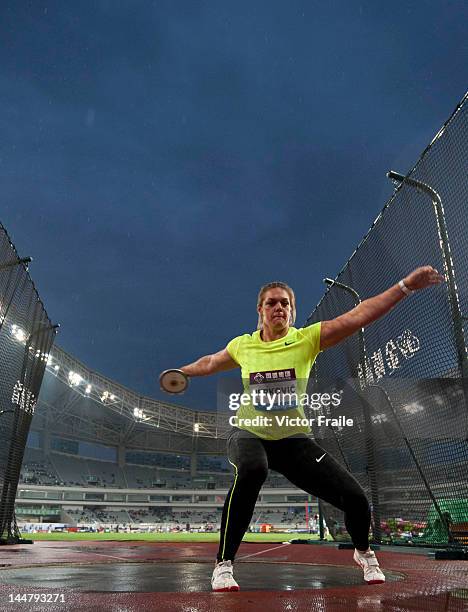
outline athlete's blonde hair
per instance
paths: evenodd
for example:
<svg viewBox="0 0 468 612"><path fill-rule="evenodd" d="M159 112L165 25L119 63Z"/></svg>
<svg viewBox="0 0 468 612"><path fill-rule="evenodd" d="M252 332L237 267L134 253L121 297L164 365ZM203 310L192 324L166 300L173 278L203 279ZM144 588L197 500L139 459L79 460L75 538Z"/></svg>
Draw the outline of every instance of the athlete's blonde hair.
<svg viewBox="0 0 468 612"><path fill-rule="evenodd" d="M259 292L257 300L257 307L262 305L265 293L270 289L279 288L284 289L288 293L291 307L290 318L289 324L294 325L296 318L296 303L294 291L285 282L275 281L262 286ZM263 321L260 313L258 313L258 318L257 329L263 329Z"/></svg>

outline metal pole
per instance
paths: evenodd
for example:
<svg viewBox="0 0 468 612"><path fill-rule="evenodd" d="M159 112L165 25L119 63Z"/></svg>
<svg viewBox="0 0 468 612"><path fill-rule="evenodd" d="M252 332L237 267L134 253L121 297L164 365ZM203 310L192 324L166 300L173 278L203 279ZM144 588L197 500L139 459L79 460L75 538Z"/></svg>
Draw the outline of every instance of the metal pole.
<svg viewBox="0 0 468 612"><path fill-rule="evenodd" d="M468 356L463 326L463 321L468 319L468 317L464 317L461 311L458 294L453 263L442 201L440 195L431 186L393 171L389 171L386 176L391 180L399 184L405 184L421 191L430 197L434 208L436 219L443 262L444 270L447 282L448 293L454 331L456 349L458 362L460 373L463 378L468 380Z"/></svg>
<svg viewBox="0 0 468 612"><path fill-rule="evenodd" d="M319 520L319 538L321 542L325 539L324 528L324 521L322 505L320 498L318 500Z"/></svg>
<svg viewBox="0 0 468 612"><path fill-rule="evenodd" d="M366 450L367 466L371 495L373 522L373 532L375 543L381 543L382 534L379 495L376 467L376 454L374 442L372 435L372 422L368 405L361 397L361 402L364 419L364 430ZM329 278L325 278L324 281L329 287L335 286L351 294L357 307L361 302L360 296L356 290L349 286ZM365 371L366 359L366 352L364 328L361 328L358 333L359 353L360 362Z"/></svg>

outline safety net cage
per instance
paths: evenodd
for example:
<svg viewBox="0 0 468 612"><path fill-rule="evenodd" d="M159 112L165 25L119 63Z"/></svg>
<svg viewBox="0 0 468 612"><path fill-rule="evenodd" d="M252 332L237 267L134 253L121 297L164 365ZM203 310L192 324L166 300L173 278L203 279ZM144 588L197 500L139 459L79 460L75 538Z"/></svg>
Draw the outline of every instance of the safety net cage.
<svg viewBox="0 0 468 612"><path fill-rule="evenodd" d="M468 363L467 359L468 313L467 114L468 102L465 96L406 177L393 172L388 174L396 184L396 190L336 279L324 279L328 286L323 297L308 319L307 324L332 319L356 306L361 301L386 290L418 266L431 265L445 275L445 282L406 298L383 318L336 346L320 354L311 374L310 384L315 392L341 392L341 403L337 407L321 405L313 411L313 417L331 418L344 417L323 426L314 418L313 433L319 443L349 469L366 491L371 504L373 541L433 545L468 545ZM349 539L341 512L322 502L323 513L331 534L336 540Z"/></svg>
<svg viewBox="0 0 468 612"><path fill-rule="evenodd" d="M0 543L12 543L20 541L20 535L16 526L14 511L14 506L19 477L28 434L47 360L55 335L55 330L50 321L27 270L28 258L21 260L4 227L0 223L0 366L1 370L0 389Z"/></svg>

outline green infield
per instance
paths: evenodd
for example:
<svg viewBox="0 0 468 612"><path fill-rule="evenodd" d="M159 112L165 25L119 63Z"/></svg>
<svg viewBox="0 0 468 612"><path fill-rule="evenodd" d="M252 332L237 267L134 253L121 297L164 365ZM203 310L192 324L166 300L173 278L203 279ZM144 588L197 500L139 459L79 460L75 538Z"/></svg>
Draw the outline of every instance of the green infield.
<svg viewBox="0 0 468 612"><path fill-rule="evenodd" d="M103 541L108 540L129 541L172 542L219 542L219 533L120 533L69 533L65 532L63 533L49 533L23 534L23 538L41 541ZM292 539L302 539L319 540L318 535L311 534L283 533L249 533L244 537L244 541L249 542L281 542L288 541Z"/></svg>

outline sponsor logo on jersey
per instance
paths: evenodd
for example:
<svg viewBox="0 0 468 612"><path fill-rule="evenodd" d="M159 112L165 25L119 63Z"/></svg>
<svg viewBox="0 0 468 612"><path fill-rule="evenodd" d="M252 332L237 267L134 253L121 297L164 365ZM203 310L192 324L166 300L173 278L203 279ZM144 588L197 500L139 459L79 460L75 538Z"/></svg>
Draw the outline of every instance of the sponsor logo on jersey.
<svg viewBox="0 0 468 612"><path fill-rule="evenodd" d="M289 410L297 407L297 396L296 375L294 367L289 369L274 370L258 372L251 372L249 378L250 393L252 397L252 403L256 410Z"/></svg>

